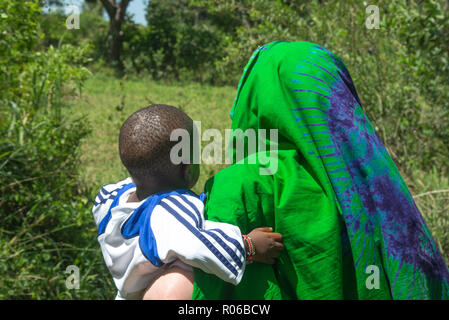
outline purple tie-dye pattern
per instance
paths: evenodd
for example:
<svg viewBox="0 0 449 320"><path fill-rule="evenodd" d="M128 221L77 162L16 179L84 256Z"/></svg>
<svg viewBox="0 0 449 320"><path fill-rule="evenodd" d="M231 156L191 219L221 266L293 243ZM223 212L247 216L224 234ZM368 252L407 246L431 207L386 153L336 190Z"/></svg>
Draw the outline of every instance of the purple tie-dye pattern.
<svg viewBox="0 0 449 320"><path fill-rule="evenodd" d="M339 77L335 79L330 97L329 108L325 111L328 116L328 126L336 152L329 154L320 154L319 157L324 158L334 156L343 160L351 179L351 184L342 184L341 177L331 177L335 170L327 169L337 197L340 202L350 204L341 207L348 231L352 234L351 239L356 248L362 236L364 249L366 240L382 237L386 252L388 257L396 261L400 261L399 273L404 265L413 267L412 278L416 270L425 274L429 279L442 279L449 282L449 274L444 261L436 246L420 213L380 139L361 109L361 104L349 74L344 65L325 49L318 47L315 49L323 51L334 60L335 68L334 72L338 72ZM358 265L363 253L363 249L355 264ZM318 147L320 153L326 151ZM333 76L332 71L324 70ZM396 277L390 273L389 278ZM321 69L325 68L315 65ZM323 163L325 167L329 166Z"/></svg>

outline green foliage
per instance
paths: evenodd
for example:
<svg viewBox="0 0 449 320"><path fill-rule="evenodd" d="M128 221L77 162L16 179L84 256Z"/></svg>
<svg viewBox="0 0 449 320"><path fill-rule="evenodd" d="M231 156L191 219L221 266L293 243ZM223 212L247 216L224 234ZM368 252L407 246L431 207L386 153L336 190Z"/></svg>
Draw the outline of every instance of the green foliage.
<svg viewBox="0 0 449 320"><path fill-rule="evenodd" d="M91 191L79 180L78 171L80 141L90 132L88 124L83 118L73 119L62 117L65 99L80 93L84 81L90 73L84 68L86 48L63 45L57 49L50 47L44 51L38 51L39 23L41 15L39 0L24 1L4 1L0 3L0 30L4 30L0 39L1 72L0 79L0 116L0 214L2 218L0 229L0 299L35 298L39 299L62 298L81 298L91 294L100 297L110 296L110 292L101 289L106 283L92 270L105 267L95 242L95 227L90 211L91 205L88 201ZM68 290L64 284L68 275L64 272L69 265L79 266L81 276L80 290Z"/></svg>
<svg viewBox="0 0 449 320"><path fill-rule="evenodd" d="M123 27L124 34L123 45L123 59L128 72L149 73L154 79L177 80L213 81L214 62L222 56L222 49L224 44L222 32L212 24L206 10L199 8L190 7L187 0L152 0L147 8L146 17L149 25L145 27L132 24L128 21ZM213 72L205 72L206 69Z"/></svg>
<svg viewBox="0 0 449 320"><path fill-rule="evenodd" d="M39 28L43 36L39 41L39 48L59 47L60 43L70 44L75 47L81 46L86 48L87 52L82 53L84 57L88 57L93 61L97 61L103 59L107 54L106 42L108 29L108 22L103 19L103 17L94 11L83 11L80 15L80 29L67 29L65 24L67 17L62 11L56 10L41 16Z"/></svg>
<svg viewBox="0 0 449 320"><path fill-rule="evenodd" d="M321 0L305 1L271 1L261 0L249 1L195 0L190 3L194 6L207 9L211 15L224 17L223 21L233 21L223 58L215 63L223 82L236 84L251 52L260 45L276 40L298 41L302 40L314 42L325 47L340 56L350 71L364 107L397 164L408 174L416 167L429 170L435 165L444 173L449 173L449 150L447 146L449 139L449 129L446 124L449 120L449 63L449 43L446 38L449 31L449 17L448 2L443 0L421 1L376 1L380 15L380 29L368 29L365 24L370 14L366 12L368 4L353 0L341 2Z"/></svg>

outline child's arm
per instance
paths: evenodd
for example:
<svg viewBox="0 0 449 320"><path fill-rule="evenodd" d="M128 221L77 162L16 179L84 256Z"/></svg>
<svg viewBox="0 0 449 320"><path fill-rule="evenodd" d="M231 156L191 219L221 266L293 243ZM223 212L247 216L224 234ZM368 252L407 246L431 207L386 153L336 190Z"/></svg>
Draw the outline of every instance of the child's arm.
<svg viewBox="0 0 449 320"><path fill-rule="evenodd" d="M193 271L175 266L168 269L150 283L144 293L143 300L191 300L193 289ZM257 228L248 234L255 248L255 253L250 261L255 261L263 263L272 264L279 255L283 247L280 233L272 233L272 228ZM250 252L250 249L244 240L246 252Z"/></svg>
<svg viewBox="0 0 449 320"><path fill-rule="evenodd" d="M164 198L154 210L151 216L151 229L153 233L153 237L141 235L140 243L146 244L140 248L147 258L152 255L155 262L167 263L179 259L185 263L217 276L221 279L235 285L240 282L245 268L247 255L240 230L237 226L204 220L202 213L201 202L195 198L183 195ZM273 263L275 257L279 256L279 251L283 248L279 234L269 232L265 229L258 228L252 231L249 235L253 240L257 255L251 258L255 261L266 263Z"/></svg>

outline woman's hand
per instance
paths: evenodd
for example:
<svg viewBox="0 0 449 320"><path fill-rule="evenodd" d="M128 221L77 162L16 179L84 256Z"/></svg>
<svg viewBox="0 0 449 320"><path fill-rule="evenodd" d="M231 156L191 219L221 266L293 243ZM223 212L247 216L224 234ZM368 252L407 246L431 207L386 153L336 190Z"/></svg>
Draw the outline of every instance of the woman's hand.
<svg viewBox="0 0 449 320"><path fill-rule="evenodd" d="M279 233L273 233L271 227L260 227L252 230L248 235L251 239L254 245L255 249L255 255L250 257L249 261L254 261L267 264L275 264L275 259L279 257L281 252L284 248L284 245L282 243L282 235ZM247 246L246 242L244 246Z"/></svg>

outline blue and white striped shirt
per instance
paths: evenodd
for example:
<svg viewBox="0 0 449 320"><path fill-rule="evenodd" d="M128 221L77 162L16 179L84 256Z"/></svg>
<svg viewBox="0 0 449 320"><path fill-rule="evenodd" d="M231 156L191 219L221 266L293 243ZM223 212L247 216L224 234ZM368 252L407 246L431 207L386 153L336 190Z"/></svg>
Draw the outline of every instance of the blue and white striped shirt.
<svg viewBox="0 0 449 320"><path fill-rule="evenodd" d="M93 213L99 232L98 240L106 263L113 277L118 290L117 298L131 299L141 298L144 290L155 277L174 264L186 268L195 267L236 285L241 281L245 267L245 252L240 229L233 225L205 220L203 214L204 206L201 200L193 193L187 190L181 190L156 194L140 202L127 202L129 195L136 190L130 178L115 184L104 186L95 199Z"/></svg>

